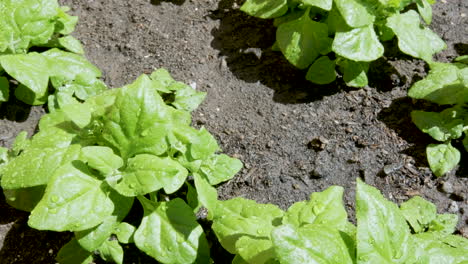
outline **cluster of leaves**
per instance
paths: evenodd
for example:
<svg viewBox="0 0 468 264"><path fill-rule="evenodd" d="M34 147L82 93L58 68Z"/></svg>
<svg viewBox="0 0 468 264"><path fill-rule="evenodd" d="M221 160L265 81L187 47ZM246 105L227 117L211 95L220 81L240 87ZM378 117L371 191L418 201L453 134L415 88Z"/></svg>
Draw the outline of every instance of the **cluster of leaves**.
<svg viewBox="0 0 468 264"><path fill-rule="evenodd" d="M163 263L209 263L209 247L202 228L197 222L195 214L201 206L191 178L195 177L195 184L202 179L211 186L232 178L243 167L240 161L223 154L215 154L220 150L214 137L204 127L198 130L191 127L191 111L201 103L206 95L182 83L174 81L166 70L159 69L150 76L142 75L133 83L119 89L107 90L82 102L65 93L57 97L58 108L50 108L51 112L43 116L39 124L39 132L30 139L23 132L18 136L10 150L2 149L0 153L0 167L1 183L7 202L16 208L31 212L28 223L34 229L75 232L75 238L63 247L57 256L60 263L91 263L94 252L98 252L103 259L119 263L123 262L123 250L120 243L135 243L139 249ZM139 227L124 221L135 201L139 201L144 210ZM175 194L182 188L187 191Z"/></svg>
<svg viewBox="0 0 468 264"><path fill-rule="evenodd" d="M79 99L83 100L106 89L105 84L97 78L101 77L101 72L83 57L83 49L80 42L69 35L74 29L78 18L67 14L68 7L60 7L57 0L5 0L0 2L0 103L9 100L10 90L14 90L16 98L28 104L37 105L56 100L53 96L49 99L49 86L57 91L74 95Z"/></svg>
<svg viewBox="0 0 468 264"><path fill-rule="evenodd" d="M429 164L431 169L436 176L441 176L453 169L460 161L460 152L451 145L451 140L458 139L464 137L462 141L463 146L468 152L468 63L468 56L463 56L456 59L455 63L430 63L430 71L426 78L415 83L410 89L408 93L409 96L416 99L423 99L441 105L446 105L451 106L440 112L412 111L411 116L413 121L419 129L428 134L433 138L442 143L428 145L426 150Z"/></svg>
<svg viewBox="0 0 468 264"><path fill-rule="evenodd" d="M368 84L367 73L369 63L376 60L384 54L384 48L380 41L388 41L397 36L399 49L407 54L431 63L433 54L442 50L447 46L438 36L429 29L424 27L420 21L420 15L426 24L430 24L432 17L431 5L435 0L248 0L242 5L241 10L253 16L266 19L274 18L274 25L277 27L275 49L280 50L291 64L300 69L308 69L306 79L318 84L325 84L333 82L336 78L335 68L338 67L347 86L362 87ZM416 3L418 12L411 10L401 13L408 5Z"/></svg>
<svg viewBox="0 0 468 264"><path fill-rule="evenodd" d="M330 187L322 192L312 194L310 200L295 203L286 212L272 204L258 204L254 201L241 198L217 202L214 191L203 200L209 211L209 216L213 221L212 227L223 247L236 256L231 263L242 264L280 263L285 264L308 263L351 264L378 263L433 264L437 263L452 264L468 263L468 240L460 236L452 235L458 220L457 215L447 214L437 214L435 205L417 196L398 206L384 198L378 190L358 180L356 194L356 207L357 227L348 222L346 212L342 202L343 188L335 186Z"/></svg>

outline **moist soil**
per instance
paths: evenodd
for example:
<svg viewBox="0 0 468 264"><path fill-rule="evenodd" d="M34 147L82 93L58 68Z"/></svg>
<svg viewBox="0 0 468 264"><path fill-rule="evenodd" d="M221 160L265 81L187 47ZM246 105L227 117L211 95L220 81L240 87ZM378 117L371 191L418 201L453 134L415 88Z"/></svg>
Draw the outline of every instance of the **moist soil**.
<svg viewBox="0 0 468 264"><path fill-rule="evenodd" d="M139 75L161 67L168 69L176 80L182 81L208 93L206 100L193 114L193 124L197 127L204 126L216 137L224 152L243 161L245 168L230 181L217 187L222 200L238 196L256 200L261 203L273 203L285 209L296 201L307 199L312 192L320 191L332 185L345 186L344 202L353 222L355 183L357 176L380 189L388 199L400 203L417 194L436 204L440 213L456 213L460 220L456 231L466 237L468 232L468 178L467 153L463 151L460 165L445 177L436 178L428 168L425 152L426 145L434 142L430 137L419 131L411 121L410 112L414 109L431 109L431 105L411 100L406 96L408 88L426 75L428 69L426 63L401 54L396 47L396 41L387 43L384 57L370 65L370 85L362 89L345 88L341 79L330 85L320 87L304 80L305 73L294 68L278 53L270 49L275 39L275 29L270 21L250 17L238 10L243 1L223 0L178 0L174 1L150 0L123 1L61 0L61 4L70 6L72 14L79 16L80 20L74 35L83 42L87 58L103 70L103 79L112 89L132 82ZM53 263L59 248L71 238L72 234L31 230L27 225L28 214L9 207L2 196L0 203L0 263ZM434 5L432 29L447 42L448 48L436 56L436 60L444 62L451 61L459 55L468 54L468 0L442 0ZM26 130L31 135L35 130L39 119L46 111L41 107L30 107L13 100L0 107L0 145L9 147L19 131ZM157 263L145 255L132 248L126 248L125 263ZM229 256L221 251L216 250L215 263L230 263ZM457 141L455 145L462 150L462 144Z"/></svg>

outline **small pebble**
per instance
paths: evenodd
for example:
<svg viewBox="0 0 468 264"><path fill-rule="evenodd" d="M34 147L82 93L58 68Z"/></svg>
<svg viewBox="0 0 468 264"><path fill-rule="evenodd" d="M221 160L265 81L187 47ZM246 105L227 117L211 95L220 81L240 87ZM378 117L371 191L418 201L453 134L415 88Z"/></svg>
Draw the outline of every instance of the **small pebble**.
<svg viewBox="0 0 468 264"><path fill-rule="evenodd" d="M450 194L454 192L453 185L449 182L447 181L442 184L442 188L441 188L444 193Z"/></svg>
<svg viewBox="0 0 468 264"><path fill-rule="evenodd" d="M457 213L459 209L458 204L454 201L453 200L450 204L449 209L448 207L448 212L451 213Z"/></svg>

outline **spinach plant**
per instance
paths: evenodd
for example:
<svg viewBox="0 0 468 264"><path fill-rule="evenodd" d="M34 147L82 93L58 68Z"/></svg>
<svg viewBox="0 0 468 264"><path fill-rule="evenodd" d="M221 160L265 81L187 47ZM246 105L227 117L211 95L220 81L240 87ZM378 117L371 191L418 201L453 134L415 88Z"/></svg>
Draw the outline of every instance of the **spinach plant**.
<svg viewBox="0 0 468 264"><path fill-rule="evenodd" d="M421 263L432 264L440 263L449 264L459 264L468 262L468 240L460 236L453 235L458 219L457 215L447 214L437 214L435 205L417 196L398 206L384 198L378 190L358 180L356 192L356 209L357 227L350 223L342 201L343 187L333 186L324 191L312 194L309 201L296 202L286 212L272 204L258 204L254 201L241 198L218 202L214 190L202 200L209 210L213 223L212 227L223 247L235 256L232 263L241 264L250 263L254 264L273 263L291 264L304 263L352 264L398 263L411 264ZM206 182L204 188L211 188Z"/></svg>
<svg viewBox="0 0 468 264"><path fill-rule="evenodd" d="M308 69L305 79L318 84L325 84L333 82L336 78L335 68L337 67L347 85L355 87L362 87L368 84L367 72L370 62L375 61L383 55L384 48L381 42L391 40L396 36L401 52L431 63L433 54L445 48L446 44L432 31L422 26L420 16L429 25L433 16L431 6L436 0L286 0L248 0L242 5L241 10L253 16L266 19L274 18L274 24L277 28L274 49L281 51L288 61L299 69ZM403 12L407 6L416 3L418 12L411 10Z"/></svg>
<svg viewBox="0 0 468 264"><path fill-rule="evenodd" d="M6 0L0 2L0 103L8 100L10 96L10 90L14 90L16 98L28 104L35 105L43 104L48 101L49 89L49 84L58 91L73 94L79 99L83 100L106 89L105 83L97 79L102 73L82 56L83 50L81 43L69 34L73 31L78 18L67 14L68 7L60 7L56 0Z"/></svg>
<svg viewBox="0 0 468 264"><path fill-rule="evenodd" d="M431 169L435 175L440 177L454 168L460 161L461 155L459 150L452 146L451 141L463 138L462 143L467 151L468 151L468 87L468 56L456 58L455 63L435 63L430 64L431 69L426 78L415 83L410 89L408 93L409 96L416 99L423 99L441 105L447 105L449 107L440 112L412 111L411 116L413 121L419 129L428 134L433 138L441 143L428 145L426 152L429 164Z"/></svg>
<svg viewBox="0 0 468 264"><path fill-rule="evenodd" d="M18 209L31 211L28 223L31 227L41 230L68 231L75 232L75 238L58 253L59 263L91 263L94 252L98 252L103 259L119 263L123 262L123 251L120 243L135 243L138 248L162 263L209 263L209 248L202 227L198 224L195 214L200 207L196 191L188 177L200 177L212 186L231 178L243 167L240 161L223 154L216 154L220 149L214 137L204 127L198 130L191 127L191 111L201 103L205 95L180 82L174 81L166 70L159 69L150 76L142 75L133 83L119 89L107 90L82 102L65 93L57 97L58 107L41 119L39 125L39 132L30 139L23 133L19 135L10 151L0 151L0 165L1 183L7 202ZM144 214L138 227L123 221L136 201L144 208ZM184 185L188 191L183 196L174 194Z"/></svg>

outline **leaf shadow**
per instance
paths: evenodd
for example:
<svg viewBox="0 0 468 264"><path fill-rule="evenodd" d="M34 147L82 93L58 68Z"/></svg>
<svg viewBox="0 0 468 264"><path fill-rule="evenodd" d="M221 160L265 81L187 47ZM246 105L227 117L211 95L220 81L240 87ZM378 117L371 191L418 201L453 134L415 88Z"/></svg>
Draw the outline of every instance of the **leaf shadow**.
<svg viewBox="0 0 468 264"><path fill-rule="evenodd" d="M221 69L226 66L237 78L250 83L261 83L274 91L273 100L284 104L295 104L315 101L336 93L343 89L350 89L338 81L325 85L317 85L310 82L305 79L306 70L299 70L289 63L280 52L271 50L276 38L276 29L273 25L273 21L252 17L237 9L232 9L233 5L237 4L235 0L220 0L217 10L212 11L209 17L220 22L219 27L212 29L213 40L210 45L218 51L221 59Z"/></svg>
<svg viewBox="0 0 468 264"><path fill-rule="evenodd" d="M0 119L5 119L11 121L18 122L22 122L26 121L31 112L32 106L18 100L10 91L10 97L8 101L6 102L0 103Z"/></svg>

